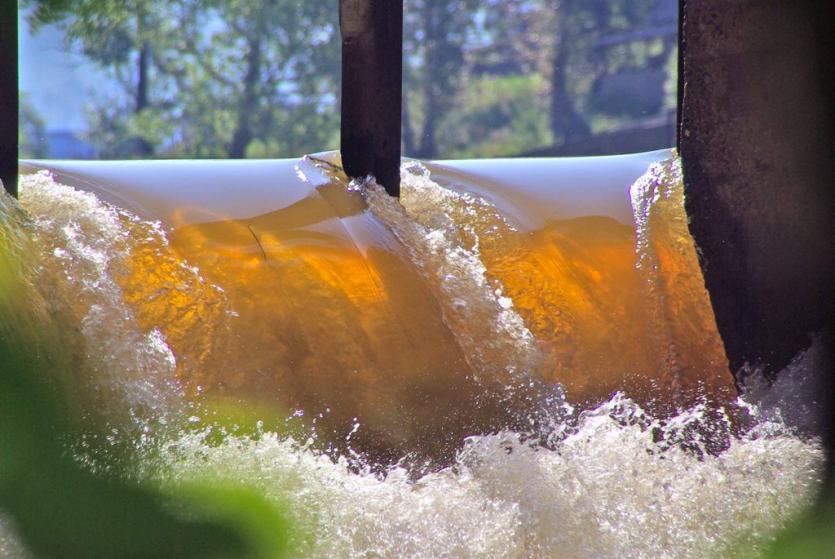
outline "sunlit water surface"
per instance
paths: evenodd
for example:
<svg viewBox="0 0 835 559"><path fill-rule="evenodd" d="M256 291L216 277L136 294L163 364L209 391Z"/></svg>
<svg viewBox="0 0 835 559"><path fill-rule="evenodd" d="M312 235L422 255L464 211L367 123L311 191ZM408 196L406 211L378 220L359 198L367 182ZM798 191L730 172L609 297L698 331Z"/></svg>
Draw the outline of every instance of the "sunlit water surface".
<svg viewBox="0 0 835 559"><path fill-rule="evenodd" d="M29 285L60 319L78 330L65 350L76 355L79 402L96 402L97 417L109 425L112 442L136 448L135 476L163 485L208 475L248 482L290 509L299 527L294 545L300 555L315 557L757 557L772 534L809 502L817 486L822 450L781 423L779 409L738 408L686 226L678 161L656 164L631 187L634 226L599 216L552 222L530 231L504 217L488 200L441 187L420 163L404 163L402 206L371 182L347 183L332 163L305 158L297 169L322 192L324 218L309 218L316 199L289 213L163 229L39 173L22 178L20 203L30 217L22 220L4 199L5 243L21 233L36 269ZM11 535L0 538L1 554L26 556ZM94 470L106 463L77 444L78 459ZM345 226L354 243L341 247Z"/></svg>

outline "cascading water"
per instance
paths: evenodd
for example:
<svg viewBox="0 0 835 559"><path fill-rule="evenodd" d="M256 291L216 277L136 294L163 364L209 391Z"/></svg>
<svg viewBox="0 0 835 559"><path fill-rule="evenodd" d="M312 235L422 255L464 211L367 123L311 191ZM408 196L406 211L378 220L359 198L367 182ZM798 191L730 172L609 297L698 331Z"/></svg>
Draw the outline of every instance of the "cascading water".
<svg viewBox="0 0 835 559"><path fill-rule="evenodd" d="M317 189L293 208L259 216L164 229L38 173L21 179L21 213L8 198L2 200L2 249L22 263L34 322L50 320L66 332L64 348L77 367L69 381L80 411L95 407L94 422L106 425L107 444L131 446L134 457L131 475L162 486L209 475L248 483L291 510L298 529L291 544L297 555L316 557L757 557L770 534L808 503L815 490L822 453L816 443L797 436L774 412L742 421L685 224L679 163L673 159L653 166L631 189L635 228L600 216L551 221L535 230L513 221L485 198L440 186L421 163L404 163L401 204L386 196L372 180L348 184L334 160L305 158L297 172ZM85 468L100 468L100 444L72 448ZM10 557L27 555L9 532L0 538L0 551Z"/></svg>

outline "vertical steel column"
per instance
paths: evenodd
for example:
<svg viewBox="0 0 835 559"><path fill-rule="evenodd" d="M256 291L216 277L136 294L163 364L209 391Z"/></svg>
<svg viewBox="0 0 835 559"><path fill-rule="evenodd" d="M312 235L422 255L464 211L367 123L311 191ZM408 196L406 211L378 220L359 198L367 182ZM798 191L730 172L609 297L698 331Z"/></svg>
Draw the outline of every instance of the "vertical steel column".
<svg viewBox="0 0 835 559"><path fill-rule="evenodd" d="M679 146L684 168L686 207L691 232L699 248L702 267L717 323L734 374L747 365L762 367L773 379L797 354L810 346L812 335L819 335L819 363L814 364L817 386L806 387L822 409L814 427L825 436L830 450L829 475L835 489L835 429L831 424L835 402L830 402L829 419L824 405L835 387L832 370L833 322L835 315L835 218L832 189L835 182L833 87L832 49L835 13L831 2L690 0L680 2L682 26L681 42Z"/></svg>
<svg viewBox="0 0 835 559"><path fill-rule="evenodd" d="M402 79L403 0L340 0L340 26L342 38L341 149L343 167L350 177L374 176L390 195L399 196L400 182Z"/></svg>
<svg viewBox="0 0 835 559"><path fill-rule="evenodd" d="M0 177L6 190L13 196L17 196L18 162L18 132L19 120L18 45L17 2L13 0L3 0L0 4Z"/></svg>

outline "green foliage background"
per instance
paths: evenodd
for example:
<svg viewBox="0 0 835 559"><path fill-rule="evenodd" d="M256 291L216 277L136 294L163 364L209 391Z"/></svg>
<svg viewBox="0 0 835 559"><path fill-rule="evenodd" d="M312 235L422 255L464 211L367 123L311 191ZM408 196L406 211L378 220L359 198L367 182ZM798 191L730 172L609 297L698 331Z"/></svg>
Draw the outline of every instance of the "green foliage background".
<svg viewBox="0 0 835 559"><path fill-rule="evenodd" d="M337 0L21 0L32 29L51 23L62 28L68 45L107 70L119 87L97 93L88 109L89 137L102 158L190 157L194 158L289 157L338 148L339 48ZM674 5L674 0L405 0L403 154L421 158L510 156L591 141L607 132L647 122L671 112L675 105L675 36L657 20L659 6ZM23 135L28 139L37 131L30 126Z"/></svg>

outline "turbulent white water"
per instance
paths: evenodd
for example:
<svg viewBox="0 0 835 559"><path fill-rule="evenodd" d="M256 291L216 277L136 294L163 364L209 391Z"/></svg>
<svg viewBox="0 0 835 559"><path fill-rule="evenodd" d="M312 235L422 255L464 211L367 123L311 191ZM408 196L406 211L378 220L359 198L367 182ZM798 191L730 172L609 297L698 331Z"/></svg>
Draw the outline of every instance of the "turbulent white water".
<svg viewBox="0 0 835 559"><path fill-rule="evenodd" d="M40 174L21 178L21 203L33 218L29 231L35 240L45 296L80 325L84 373L130 411L127 421L114 412L114 424L126 422L157 433L161 423L176 424L135 473L162 485L209 475L257 486L267 497L288 506L297 524L296 553L312 557L553 557L582 558L759 556L770 534L782 527L809 501L817 486L822 453L817 444L798 438L772 413L756 427L730 439L730 446L716 456L705 452L697 433L709 414L700 406L665 421L655 420L621 393L605 404L565 420L561 398L554 401L555 432L547 448L529 444L522 433L506 432L469 438L452 465L417 478L401 467L375 472L353 459L334 460L287 436L262 431L250 437L227 435L217 442L216 430L188 412L174 375L176 359L158 328L142 328L116 279L127 257L149 243L165 247L165 231ZM369 206L403 243L416 267L429 279L453 332L467 332L458 339L479 374L522 375L540 360L535 339L500 287L487 280L478 252L478 235L461 231L454 213L486 211L479 199L454 194L433 182L423 168L406 166L402 185L404 209L372 184L364 186ZM163 288L176 290L207 289L199 271L170 259L178 281ZM13 556L16 548L9 536L0 537L0 551ZM220 314L224 313L221 289L211 287ZM139 436L137 445L150 444Z"/></svg>
<svg viewBox="0 0 835 559"><path fill-rule="evenodd" d="M445 320L465 352L473 370L485 378L514 378L516 372L528 373L535 369L540 358L535 339L513 307L513 301L504 295L501 286L490 283L478 251L479 234L459 216L478 217L479 210L490 212L493 220L502 219L497 211L475 197L441 188L430 179L428 171L415 161L406 166L403 174L401 200L392 199L374 180L356 181L349 187L362 191L372 212L395 234L407 251L413 264L429 279L428 283L442 304ZM465 233L469 238L469 242L462 238Z"/></svg>
<svg viewBox="0 0 835 559"><path fill-rule="evenodd" d="M267 433L258 440L230 438L219 447L207 447L200 435L183 436L165 455L168 481L212 472L255 484L271 497L290 504L308 537L298 545L314 557L635 557L690 557L757 556L764 536L783 525L808 499L815 482L820 450L784 432L758 432L734 441L730 448L718 457L707 456L701 459L674 446L666 449L653 441L652 430L622 420L641 411L620 396L581 418L576 431L551 450L535 449L523 443L514 432L471 438L452 467L412 481L405 470L391 469L386 476L352 472L345 461L337 463ZM698 416L685 414L677 421L698 421Z"/></svg>
<svg viewBox="0 0 835 559"><path fill-rule="evenodd" d="M22 178L20 203L33 218L30 235L40 254L29 255L39 264L37 286L53 313L79 329L78 347L65 348L74 354L80 366L77 383L85 385L81 389L96 394L97 413L113 425L112 437L119 436L119 431L143 431L144 436L182 414L182 395L174 377L175 357L157 328L142 329L116 280L117 276L125 273L125 260L142 250L144 243L165 246L165 236L159 224L144 222L126 212L102 203L93 195L54 182L47 173L42 172ZM170 288L188 290L191 283L202 281L196 271L181 265L181 284ZM165 266L165 253L155 250L158 265Z"/></svg>

